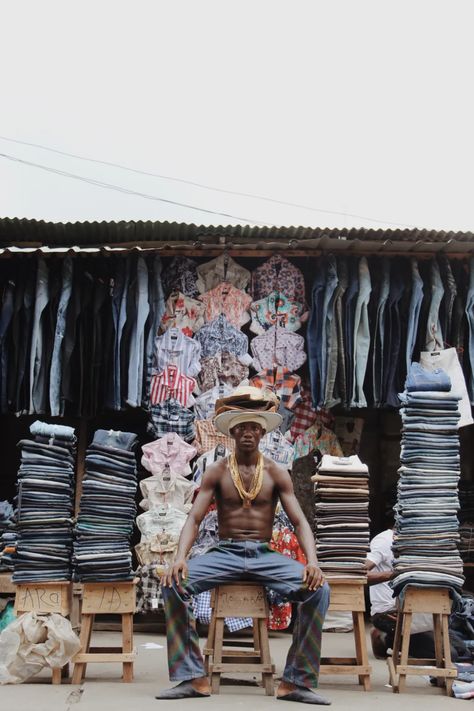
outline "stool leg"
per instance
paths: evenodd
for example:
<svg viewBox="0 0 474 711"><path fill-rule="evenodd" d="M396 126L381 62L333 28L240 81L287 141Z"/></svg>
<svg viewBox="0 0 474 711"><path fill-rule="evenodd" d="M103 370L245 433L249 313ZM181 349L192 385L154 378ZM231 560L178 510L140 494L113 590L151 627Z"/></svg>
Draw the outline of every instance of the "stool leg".
<svg viewBox="0 0 474 711"><path fill-rule="evenodd" d="M82 614L80 638L81 648L79 654L86 653L89 651L94 615L90 614ZM87 665L83 662L75 662L72 680L71 684L80 684L85 674Z"/></svg>
<svg viewBox="0 0 474 711"><path fill-rule="evenodd" d="M407 666L408 662L410 638L411 629L412 613L403 613L402 639L402 643L400 659L400 665ZM399 673L399 685L398 683L399 692L402 692L406 690L406 673Z"/></svg>
<svg viewBox="0 0 474 711"><path fill-rule="evenodd" d="M436 668L442 668L443 666L442 633L440 615L435 613L434 612L432 616L433 620L434 642L435 650ZM439 676L436 681L437 686L443 686L443 679Z"/></svg>
<svg viewBox="0 0 474 711"><path fill-rule="evenodd" d="M259 624L259 619L254 617L253 622L253 630L254 648L255 652L260 653L261 649L260 633Z"/></svg>
<svg viewBox="0 0 474 711"><path fill-rule="evenodd" d="M133 616L131 613L122 614L122 651L125 653L129 653L133 652ZM123 662L123 681L129 683L133 681L133 662Z"/></svg>
<svg viewBox="0 0 474 711"><path fill-rule="evenodd" d="M446 614L441 614L441 622L442 638L444 657L444 666L448 669L452 667L451 651L450 647L449 632L448 622L449 616ZM452 696L453 679L446 677L446 691L447 695Z"/></svg>
<svg viewBox="0 0 474 711"><path fill-rule="evenodd" d="M209 669L210 663L214 660L211 657L211 650L214 650L215 646L215 635L216 619L214 611L212 611L211 619L209 624L207 641L205 646L204 663L205 671L209 676Z"/></svg>
<svg viewBox="0 0 474 711"><path fill-rule="evenodd" d="M52 671L52 684L61 684L61 675L62 669L60 668L53 668Z"/></svg>
<svg viewBox="0 0 474 711"><path fill-rule="evenodd" d="M213 658L213 663L211 668L213 669L216 664L222 664L223 635L224 627L224 618L218 617L215 624L215 634ZM220 682L221 672L216 672L212 671L211 678L211 690L213 694L220 694Z"/></svg>
<svg viewBox="0 0 474 711"><path fill-rule="evenodd" d="M268 632L266 624L266 619L258 619L258 625L261 649L260 654L261 663L268 665L272 665L268 636ZM262 679L266 695L273 696L274 694L274 683L273 674L268 672L262 672Z"/></svg>
<svg viewBox="0 0 474 711"><path fill-rule="evenodd" d="M353 612L354 637L356 652L357 665L360 666L368 667L368 658L365 634L365 630L364 617L362 611ZM363 685L365 691L370 691L370 675L366 674L361 674L359 677L359 684Z"/></svg>

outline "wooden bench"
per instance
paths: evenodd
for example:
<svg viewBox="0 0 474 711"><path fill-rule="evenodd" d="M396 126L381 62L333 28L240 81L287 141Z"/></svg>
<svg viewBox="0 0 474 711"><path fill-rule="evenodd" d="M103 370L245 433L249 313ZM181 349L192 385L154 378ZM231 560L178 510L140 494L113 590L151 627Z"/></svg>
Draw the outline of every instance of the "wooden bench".
<svg viewBox="0 0 474 711"><path fill-rule="evenodd" d="M424 588L408 587L405 592L402 607L398 610L392 657L387 660L389 668L390 682L394 693L399 693L406 690L406 678L410 675L437 677L437 686L445 686L447 695L451 695L453 680L457 675L457 671L452 663L451 658L448 625L448 621L451 610L451 602L448 589L438 588ZM409 657L409 649L412 617L413 613L431 613L433 617L433 624L435 647L435 659L418 659Z"/></svg>
<svg viewBox="0 0 474 711"><path fill-rule="evenodd" d="M226 673L261 673L266 695L274 695L274 677L275 667L271 660L267 628L268 606L264 587L258 584L244 583L224 584L217 587L212 591L211 598L212 613L207 642L203 651L206 670L210 677L212 693L217 695L220 691L221 674ZM248 617L253 619L253 649L242 650L224 646L224 621L225 617Z"/></svg>
<svg viewBox="0 0 474 711"><path fill-rule="evenodd" d="M133 615L136 605L136 580L132 581L99 583L88 582L83 584L83 593L81 619L81 630L80 634L81 650L73 659L74 665L72 684L80 684L85 676L87 663L112 663L117 662L123 664L123 672L122 677L124 682L133 682L133 665L136 654L133 648ZM122 647L91 647L91 638L95 616L106 614L121 614Z"/></svg>
<svg viewBox="0 0 474 711"><path fill-rule="evenodd" d="M70 615L71 607L71 593L72 587L70 582L58 581L59 582L29 583L20 583L15 586L15 600L14 611L17 616L27 612L34 612L38 614L57 613L66 617ZM52 684L60 684L62 678L67 678L69 674L69 666L66 664L63 668L52 668Z"/></svg>
<svg viewBox="0 0 474 711"><path fill-rule="evenodd" d="M321 657L320 675L334 674L339 675L354 674L358 676L359 684L363 686L365 691L370 691L370 676L372 669L369 665L365 632L365 623L364 619L365 605L364 589L367 582L366 577L347 577L327 576L327 581L331 588L331 594L329 611L337 611L352 612L355 649L355 657Z"/></svg>

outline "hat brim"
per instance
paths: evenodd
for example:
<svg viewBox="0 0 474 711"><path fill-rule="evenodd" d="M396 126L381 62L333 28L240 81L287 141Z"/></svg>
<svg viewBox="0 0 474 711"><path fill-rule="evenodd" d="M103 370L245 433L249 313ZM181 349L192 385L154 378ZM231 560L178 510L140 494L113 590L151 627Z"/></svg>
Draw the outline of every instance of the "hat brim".
<svg viewBox="0 0 474 711"><path fill-rule="evenodd" d="M282 417L280 414L273 412L250 410L246 411L233 409L222 413L214 417L214 423L217 430L223 434L230 436L229 426L234 416L248 414L250 423L252 420L252 416L258 415L259 418L263 418L267 424L265 430L267 433L276 429L282 423Z"/></svg>

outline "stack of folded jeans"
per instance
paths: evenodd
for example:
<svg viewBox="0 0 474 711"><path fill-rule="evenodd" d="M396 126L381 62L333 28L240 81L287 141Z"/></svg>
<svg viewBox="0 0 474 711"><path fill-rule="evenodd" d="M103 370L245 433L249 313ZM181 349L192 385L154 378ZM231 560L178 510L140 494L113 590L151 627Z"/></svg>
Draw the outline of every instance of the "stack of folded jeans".
<svg viewBox="0 0 474 711"><path fill-rule="evenodd" d="M130 548L130 537L132 533L136 514L135 498L137 486L137 475L135 449L137 444L137 437L135 433L97 430L91 444L86 453L85 463L86 467L80 504L80 510L76 524L73 561L74 567L74 579L80 581L107 582L132 579L132 556Z"/></svg>
<svg viewBox="0 0 474 711"><path fill-rule="evenodd" d="M14 523L14 513L13 506L7 501L0 501L0 572L12 571L14 566L12 553L16 548L16 534L13 529Z"/></svg>
<svg viewBox="0 0 474 711"><path fill-rule="evenodd" d="M458 486L460 467L458 424L460 417L458 406L460 397L452 392L449 375L440 369L428 372L417 363L413 363L407 376L405 393L401 394L402 438L396 513L396 523L393 546L394 560L394 577L391 584L397 595L407 585L422 586L451 587L459 591L463 583L463 565L458 551L459 535L459 525L456 513L459 509Z"/></svg>
<svg viewBox="0 0 474 711"><path fill-rule="evenodd" d="M14 563L13 581L17 583L25 582L70 580L71 576L71 554L72 550L75 449L76 440L73 428L36 421L29 427L34 439L20 440L21 462L18 474L17 519L17 530L18 538Z"/></svg>
<svg viewBox="0 0 474 711"><path fill-rule="evenodd" d="M369 492L369 476L368 467L355 455L348 457L339 457L323 455L317 473L311 478L315 483L316 514L315 521L316 543L319 565L324 572L333 575L353 576L366 574L365 563L367 552L369 548L369 519L368 514Z"/></svg>

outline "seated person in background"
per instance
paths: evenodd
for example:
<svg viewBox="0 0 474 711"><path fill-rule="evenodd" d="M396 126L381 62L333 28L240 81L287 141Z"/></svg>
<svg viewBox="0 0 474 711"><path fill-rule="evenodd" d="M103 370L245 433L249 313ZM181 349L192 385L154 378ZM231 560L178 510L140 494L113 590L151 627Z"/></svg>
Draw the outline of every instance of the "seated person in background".
<svg viewBox="0 0 474 711"><path fill-rule="evenodd" d="M394 528L390 527L374 537L371 541L366 563L371 606L371 619L373 626L371 630L371 638L373 653L376 658L386 658L388 648L392 650L397 616L397 598L393 598L393 592L388 583L393 574L393 555L392 551L393 533ZM418 613L413 615L412 622L412 633L410 637L410 655L419 658L434 658L435 654L434 644L432 615ZM390 522L393 527L393 510L391 506L386 512L387 518L391 518Z"/></svg>
<svg viewBox="0 0 474 711"><path fill-rule="evenodd" d="M220 460L208 467L202 479L201 488L182 531L174 565L164 577L162 587L167 625L168 659L170 679L181 683L162 692L155 698L167 700L210 696L210 689L204 666L191 605L191 596L225 583L250 580L272 588L297 603L298 612L293 634L293 640L277 692L277 700L326 705L330 703L311 689L318 686L322 626L329 602L329 588L318 565L313 534L294 494L291 478L286 470L261 455L258 447L263 434L274 429L281 423L281 416L275 412L278 402L272 403L273 394L250 387L241 387L230 396L216 402L216 429L235 439L235 454ZM307 560L306 566L269 548L275 512L278 499L288 515ZM200 524L214 498L217 506L219 533L219 544L205 554L187 561L186 557L196 538Z"/></svg>

